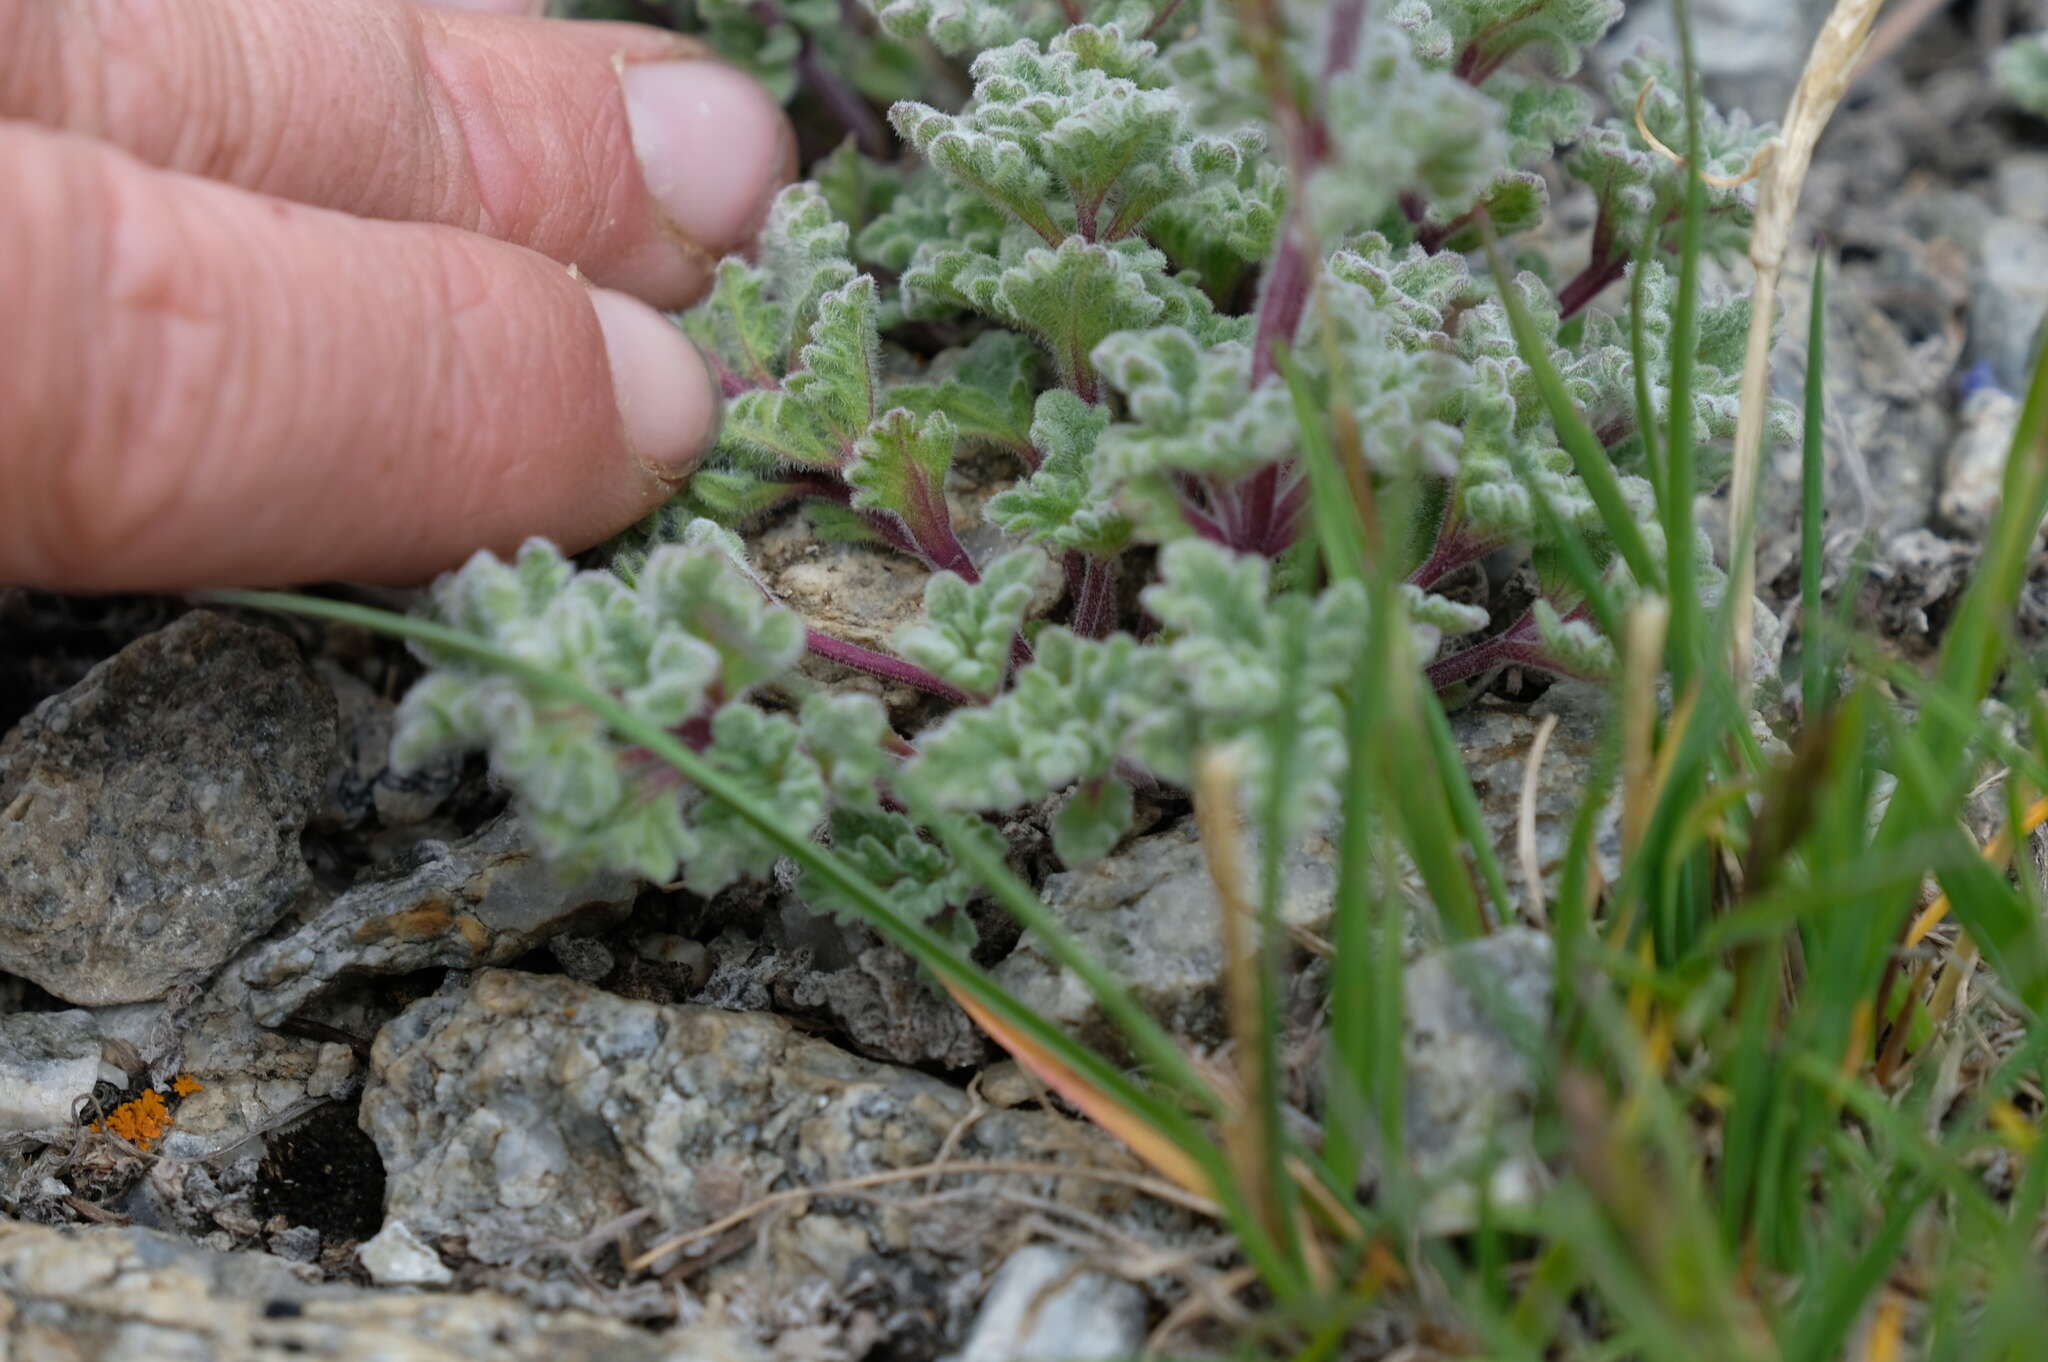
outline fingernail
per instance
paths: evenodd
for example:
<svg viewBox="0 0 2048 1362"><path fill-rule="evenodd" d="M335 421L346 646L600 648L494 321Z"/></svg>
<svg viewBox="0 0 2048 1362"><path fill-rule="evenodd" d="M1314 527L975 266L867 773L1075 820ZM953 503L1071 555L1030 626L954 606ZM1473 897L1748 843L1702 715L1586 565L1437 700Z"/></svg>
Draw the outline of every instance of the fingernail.
<svg viewBox="0 0 2048 1362"><path fill-rule="evenodd" d="M716 439L721 405L709 368L692 343L663 314L623 293L592 288L589 293L603 336L628 449L659 478L673 483L688 477Z"/></svg>
<svg viewBox="0 0 2048 1362"><path fill-rule="evenodd" d="M752 241L774 195L795 176L796 145L789 121L765 89L742 71L718 62L682 60L626 65L621 75L633 143L648 188L675 229L692 244L716 255L740 249Z"/></svg>

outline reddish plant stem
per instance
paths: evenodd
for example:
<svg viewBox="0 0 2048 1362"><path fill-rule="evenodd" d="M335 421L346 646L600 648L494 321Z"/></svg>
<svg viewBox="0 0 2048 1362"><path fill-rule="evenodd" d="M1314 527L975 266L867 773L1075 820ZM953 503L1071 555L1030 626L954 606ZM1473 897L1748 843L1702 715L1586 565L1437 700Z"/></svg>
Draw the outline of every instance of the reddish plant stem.
<svg viewBox="0 0 2048 1362"><path fill-rule="evenodd" d="M806 32L802 38L795 63L799 78L840 125L853 134L861 151L871 158L886 159L891 151L892 141L889 131L863 96L817 55L813 41Z"/></svg>
<svg viewBox="0 0 2048 1362"><path fill-rule="evenodd" d="M1307 226L1299 221L1299 210L1290 208L1279 247L1262 280L1256 314L1250 385L1255 388L1275 372L1274 350L1277 343L1292 340L1304 312L1313 279L1305 235Z"/></svg>
<svg viewBox="0 0 2048 1362"><path fill-rule="evenodd" d="M1242 504L1244 509L1242 529L1248 538L1263 542L1270 534L1273 525L1283 465L1277 462L1260 468L1244 479Z"/></svg>
<svg viewBox="0 0 2048 1362"><path fill-rule="evenodd" d="M1565 285L1558 295L1560 320L1567 320L1588 304L1606 287L1620 278L1627 271L1627 257L1602 258L1597 256L1582 271Z"/></svg>
<svg viewBox="0 0 2048 1362"><path fill-rule="evenodd" d="M1077 233L1086 241L1093 242L1097 241L1099 202L1076 200L1075 204Z"/></svg>
<svg viewBox="0 0 2048 1362"><path fill-rule="evenodd" d="M901 659L827 635L815 629L807 629L806 644L809 651L828 660L885 680L897 682L960 704L978 704L978 698L952 686L925 670Z"/></svg>
<svg viewBox="0 0 2048 1362"><path fill-rule="evenodd" d="M918 536L919 554L934 571L951 571L970 584L979 582L978 568L952 531L949 525L940 532Z"/></svg>
<svg viewBox="0 0 2048 1362"><path fill-rule="evenodd" d="M1356 62L1369 6L1366 0L1339 0L1333 5L1327 36L1323 82L1325 89Z"/></svg>
<svg viewBox="0 0 2048 1362"><path fill-rule="evenodd" d="M1181 6L1184 0L1167 0L1166 4L1161 8L1139 36L1143 40L1149 40L1166 25Z"/></svg>
<svg viewBox="0 0 2048 1362"><path fill-rule="evenodd" d="M1425 675L1435 689L1442 689L1505 666L1518 665L1558 676L1584 680L1596 680L1561 664L1543 647L1533 612L1527 612L1506 630L1463 651L1430 663ZM1568 620L1584 616L1584 607L1576 607L1562 617Z"/></svg>
<svg viewBox="0 0 2048 1362"><path fill-rule="evenodd" d="M1080 592L1076 601L1072 627L1079 637L1094 639L1106 637L1115 627L1118 575L1114 559L1106 560L1090 556L1087 560Z"/></svg>
<svg viewBox="0 0 2048 1362"><path fill-rule="evenodd" d="M1446 526L1440 532L1429 557L1407 577L1409 583L1426 590L1453 572L1481 559L1500 545L1499 541L1465 535L1449 524L1447 516Z"/></svg>
<svg viewBox="0 0 2048 1362"><path fill-rule="evenodd" d="M1306 509L1308 491L1306 482L1291 463L1287 466L1290 477L1277 497L1260 552L1267 557L1277 557L1293 546L1299 536L1301 519Z"/></svg>
<svg viewBox="0 0 2048 1362"><path fill-rule="evenodd" d="M1210 509L1212 504L1205 495L1206 480L1199 480L1185 473L1173 474L1174 487L1179 495L1181 513L1191 528L1201 537L1228 546L1231 542L1222 525Z"/></svg>

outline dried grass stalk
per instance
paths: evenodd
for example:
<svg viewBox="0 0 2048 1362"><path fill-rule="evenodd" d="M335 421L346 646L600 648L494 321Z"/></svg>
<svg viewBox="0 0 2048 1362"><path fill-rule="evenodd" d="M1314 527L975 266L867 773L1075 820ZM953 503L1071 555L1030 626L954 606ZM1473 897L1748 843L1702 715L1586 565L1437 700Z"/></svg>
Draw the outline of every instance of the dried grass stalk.
<svg viewBox="0 0 2048 1362"><path fill-rule="evenodd" d="M1768 392L1768 369L1779 279L1799 199L1817 141L1854 78L1882 0L1838 0L1815 40L1759 183L1757 208L1749 252L1755 277L1733 463L1731 569L1733 621L1731 662L1737 687L1747 690L1754 648L1755 506Z"/></svg>

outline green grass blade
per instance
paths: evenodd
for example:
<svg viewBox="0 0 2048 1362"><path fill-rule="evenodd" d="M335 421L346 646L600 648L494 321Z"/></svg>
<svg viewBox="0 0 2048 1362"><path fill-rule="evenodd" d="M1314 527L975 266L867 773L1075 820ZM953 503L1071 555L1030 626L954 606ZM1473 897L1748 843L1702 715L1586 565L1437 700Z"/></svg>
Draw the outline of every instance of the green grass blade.
<svg viewBox="0 0 2048 1362"><path fill-rule="evenodd" d="M1807 365L1805 378L1802 435L1801 565L1802 719L1807 724L1815 723L1828 701L1829 660L1823 630L1822 568L1824 507L1824 467L1825 252L1817 252L1811 293Z"/></svg>
<svg viewBox="0 0 2048 1362"><path fill-rule="evenodd" d="M1643 447L1643 467L1661 506L1665 493L1664 471L1648 366L1644 300L1647 272L1644 266L1656 257L1655 234L1646 234L1631 268L1629 283L1630 350L1637 428Z"/></svg>
<svg viewBox="0 0 2048 1362"><path fill-rule="evenodd" d="M1431 751L1458 831L1496 908L1495 921L1502 924L1514 921L1518 912L1463 758L1439 697L1424 687L1419 697L1428 729Z"/></svg>
<svg viewBox="0 0 2048 1362"><path fill-rule="evenodd" d="M1680 217L1678 286L1669 341L1668 418L1664 464L1663 516L1670 615L1667 655L1674 688L1682 689L1691 679L1701 654L1701 604L1693 585L1696 571L1693 504L1697 481L1695 438L1692 406L1698 343L1699 260L1703 246L1705 186L1698 172L1701 157L1699 84L1691 31L1690 6L1685 0L1673 0L1673 18L1677 29L1685 115L1685 187Z"/></svg>
<svg viewBox="0 0 2048 1362"><path fill-rule="evenodd" d="M1259 1035L1234 1037L1236 1044L1258 1046L1258 1091L1248 1094L1261 1126L1265 1184L1274 1200L1271 1222L1277 1226L1282 1250L1299 1270L1304 1258L1299 1238L1298 1194L1286 1169L1291 1144L1282 1085L1282 1040L1285 981L1281 974L1291 948L1280 917L1284 860L1290 842L1288 813L1301 738L1301 703L1308 660L1308 611L1304 608L1287 621L1280 670L1280 699L1269 732L1271 767L1261 821L1257 939ZM1307 597L1295 597L1305 608Z"/></svg>
<svg viewBox="0 0 2048 1362"><path fill-rule="evenodd" d="M1573 403L1521 297L1500 258L1490 227L1484 232L1487 257L1516 341L1518 354L1528 366L1563 447L1569 453L1621 555L1639 582L1649 585L1663 581L1622 491L1619 478L1604 447Z"/></svg>
<svg viewBox="0 0 2048 1362"><path fill-rule="evenodd" d="M1321 412L1292 353L1284 346L1275 346L1275 365L1289 389L1311 489L1310 514L1331 580L1363 578L1368 560L1366 538L1350 489L1330 443Z"/></svg>

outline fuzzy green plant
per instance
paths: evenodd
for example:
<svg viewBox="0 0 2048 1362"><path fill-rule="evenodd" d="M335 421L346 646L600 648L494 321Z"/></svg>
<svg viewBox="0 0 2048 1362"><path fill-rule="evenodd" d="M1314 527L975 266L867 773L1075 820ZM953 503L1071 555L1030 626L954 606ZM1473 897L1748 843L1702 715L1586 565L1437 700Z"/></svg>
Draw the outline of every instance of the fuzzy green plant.
<svg viewBox="0 0 2048 1362"><path fill-rule="evenodd" d="M953 993L995 1040L1217 1217L1203 1260L1255 1284L1228 1323L1170 1307L1155 1350L1319 1362L1435 1350L1500 1359L2030 1359L2037 1356L2048 1145L2040 1136L2048 940L2039 865L2003 861L2048 815L2039 658L2017 641L2017 609L2048 500L2048 358L2029 383L1982 560L1924 671L1851 634L1821 594L1824 302L1816 273L1805 429L1804 712L1769 743L1713 635L1732 616L1691 514L1727 428L1738 305L1699 296L1700 257L1736 243L1742 196L1668 172L1619 106L1607 220L1629 289L1623 316L1510 260L1500 187L1540 159L1516 110L1562 104L1579 50L1614 19L1608 3L1396 4L1355 32L1364 5L902 2L881 17L891 35L965 71L989 45L1068 56L1001 64L1093 82L1083 52L1154 59L1076 28L1136 24L1168 69L1187 116L1157 148L1218 135L1287 168L1268 253L1235 266L1171 230L1173 207L1232 180L1187 182L1127 239L1091 240L1053 152L1016 142L1041 181L1057 244L913 156L885 166L842 147L784 199L756 256L725 263L713 298L681 320L718 363L735 413L716 466L674 503L579 566L538 542L507 563L483 554L436 586L420 618L332 600L227 592L224 604L284 609L408 638L430 669L400 710L399 757L484 750L547 853L709 892L757 876L875 931ZM1034 894L996 830L1041 820L1070 865L1107 852L1145 801L1167 818L1185 790L1230 924L1229 1051L1200 1064ZM1613 731L1524 768L1531 786L1569 759L1577 807L1554 855L1525 833L1513 896L1440 701L1503 664L1606 677ZM1378 90L1450 79L1491 101L1507 160L1442 203L1321 175L1348 155L1318 123L1347 72L1393 53ZM777 599L737 531L801 504L819 528L928 569L923 611L879 652L825 637ZM1002 318L1017 231L1029 252L1116 246L1135 289L1070 305L1162 310L1093 342L1084 371L1043 333ZM1444 1037L1413 1018L1456 979L1489 1087L1518 1092L1497 1148L1446 1163L1422 1143L1444 1114L1415 1060ZM1115 1058L1060 1031L975 963L972 898L992 900L1088 993L1118 1036ZM1283 856L1309 830L1327 834L1336 869L1326 958L1294 972ZM910 303L908 265L929 245L996 260L995 286ZM1642 100L1654 136L1709 163L1724 123L1696 104L1674 124L1656 85ZM1511 619L1453 590L1480 563L1524 567ZM1312 1110L1297 1111L1301 1015L1329 1004ZM814 658L849 663L926 693L886 708ZM1532 1016L1494 962L1522 956L1553 1002ZM949 113L999 143L1004 120L961 92ZM1423 969L1407 962L1416 930L1462 943ZM1145 178L1117 171L1099 203L1143 202ZM659 1272L681 1242L668 1238L622 1266ZM1078 112L1051 88L1041 113L1061 127Z"/></svg>
<svg viewBox="0 0 2048 1362"><path fill-rule="evenodd" d="M1998 87L2015 105L2036 116L2048 116L2048 34L2034 33L2016 38L2005 44L1996 55L1992 68Z"/></svg>
<svg viewBox="0 0 2048 1362"><path fill-rule="evenodd" d="M1376 626L1363 584L1324 575L1310 530L1306 402L1346 433L1344 486L1412 509L1413 522L1390 527L1405 580L1384 602L1431 682L1462 696L1507 665L1581 678L1611 674L1618 654L1602 623L1646 591L1713 600L1723 587L1704 542L1666 562L1655 433L1680 415L1708 453L1732 433L1745 304L1710 300L1683 329L1673 252L1685 175L1652 140L1683 141L1673 68L1649 53L1623 66L1606 113L1576 80L1585 53L1621 16L1615 0L1416 0L1235 6L1216 0L881 0L842 24L820 3L699 6L697 21L801 103L810 59L829 57L844 80L899 50L926 74L902 99L863 78L819 102L858 101L901 139L894 155L873 155L860 110L838 110L847 140L776 201L755 251L720 264L711 295L678 319L715 368L729 403L715 455L677 500L576 572L534 547L514 566L479 559L438 590L434 609L482 635L535 648L655 718L939 918L960 922L966 881L905 810L1045 811L1059 857L1074 865L1105 855L1129 829L1139 794L1189 788L1197 750L1237 750L1247 807L1280 809L1288 836L1329 825L1344 781L1348 661ZM712 855L691 793L451 659L436 666L406 708L404 756L484 746L550 850L708 889L766 868L742 839ZM929 573L925 617L881 650L825 635L774 600L737 535L799 509L819 536L913 559ZM1582 272L1556 286L1534 267L1497 279L1467 253L1544 225L1547 169L1561 167L1593 192L1600 216ZM899 731L871 700L809 698L804 653L928 693L939 705ZM1536 590L1507 614L1474 601L1472 568L1526 559ZM1709 113L1703 129L1711 171L1744 163L1767 130ZM1544 391L1552 370L1612 472L1597 488ZM1739 247L1749 204L1742 187L1711 191L1706 246ZM743 684L701 681L703 659L771 637ZM1589 306L1608 284L1632 275L1633 317ZM1667 382L1680 334L1692 348L1681 414ZM968 455L990 493L964 503L955 485ZM1532 370L1511 312L1522 317L1550 362ZM1297 672L1275 670L1296 635L1310 640ZM1617 506L1642 528L1612 541ZM1696 460L1701 491L1720 475L1710 456Z"/></svg>

